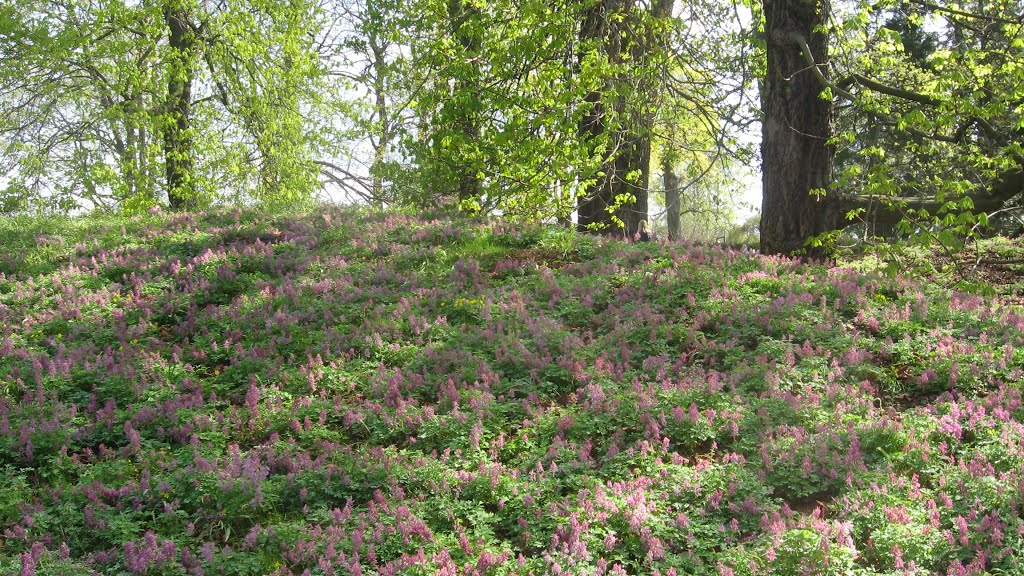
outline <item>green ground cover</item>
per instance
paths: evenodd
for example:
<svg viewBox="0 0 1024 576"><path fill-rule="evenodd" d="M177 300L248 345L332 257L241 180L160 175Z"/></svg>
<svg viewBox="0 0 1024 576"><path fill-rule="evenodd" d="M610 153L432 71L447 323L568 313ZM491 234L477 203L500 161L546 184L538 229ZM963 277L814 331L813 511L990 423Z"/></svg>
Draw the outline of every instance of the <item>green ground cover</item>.
<svg viewBox="0 0 1024 576"><path fill-rule="evenodd" d="M1024 311L997 298L950 291L933 284L715 247L623 242L564 231L324 207L313 213L276 216L243 209L192 215L154 213L132 219L3 220L0 230L0 574L66 575L627 574L1021 574L1024 545Z"/></svg>

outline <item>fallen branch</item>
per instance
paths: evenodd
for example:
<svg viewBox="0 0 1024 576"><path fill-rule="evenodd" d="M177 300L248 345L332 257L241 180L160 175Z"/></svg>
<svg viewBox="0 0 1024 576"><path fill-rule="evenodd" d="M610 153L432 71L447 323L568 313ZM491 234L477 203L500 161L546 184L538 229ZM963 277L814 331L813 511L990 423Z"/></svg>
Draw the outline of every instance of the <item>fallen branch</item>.
<svg viewBox="0 0 1024 576"><path fill-rule="evenodd" d="M983 259L979 261L981 264L992 265L1019 265L1024 264L1024 258L1011 258L1007 259Z"/></svg>

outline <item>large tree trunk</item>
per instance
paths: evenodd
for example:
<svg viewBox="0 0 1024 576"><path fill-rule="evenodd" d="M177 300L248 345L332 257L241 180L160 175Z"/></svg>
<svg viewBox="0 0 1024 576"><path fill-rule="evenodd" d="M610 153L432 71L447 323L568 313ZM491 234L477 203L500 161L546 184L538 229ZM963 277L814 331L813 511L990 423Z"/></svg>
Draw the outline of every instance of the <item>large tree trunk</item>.
<svg viewBox="0 0 1024 576"><path fill-rule="evenodd" d="M630 113L631 121L636 124L623 131L619 154L615 159L616 173L618 177L613 190L613 198L632 196L632 200L626 202L619 206L615 214L623 222L624 230L627 235L638 234L641 221L646 221L648 217L648 192L650 172L651 140L651 128L644 120L642 111L633 109ZM645 106L645 103L634 102L633 106Z"/></svg>
<svg viewBox="0 0 1024 576"><path fill-rule="evenodd" d="M817 191L825 191L831 182L834 150L827 143L831 135L832 103L820 97L823 87L815 71L810 68L800 45L805 44L819 69L827 78L828 35L814 30L820 26L828 26L829 0L763 0L767 46L767 69L761 94L764 117L762 132L762 174L763 196L760 232L760 250L766 254L789 254L803 247L808 238L835 229L839 223L838 201L834 194L819 195ZM820 249L808 249L810 256L822 256Z"/></svg>
<svg viewBox="0 0 1024 576"><path fill-rule="evenodd" d="M191 26L188 11L179 0L171 0L164 5L164 19L169 32L168 43L169 47L168 88L164 134L164 153L169 206L174 210L194 208L197 204L193 182L194 145L190 127L192 86L195 75L196 38Z"/></svg>
<svg viewBox="0 0 1024 576"><path fill-rule="evenodd" d="M474 21L480 18L480 9L465 0L449 0L448 7L452 35L461 46L467 59L475 59L470 65L474 73L470 79L460 78L456 80L455 90L461 100L469 104L463 107L457 124L464 140L463 147L480 139L480 131L479 108L473 100L479 97L480 83L478 79L479 64L476 60L479 54L481 46L478 31L473 29ZM461 157L456 177L459 201L480 200L482 194L482 182L478 175L478 170Z"/></svg>
<svg viewBox="0 0 1024 576"><path fill-rule="evenodd" d="M583 230L587 230L594 226L605 227L611 224L609 208L613 203L612 183L614 179L614 162L605 162L597 179L578 199L577 209L578 215L578 226ZM601 50L608 51L615 48L618 44L609 42L610 30L610 15L617 8L618 0L599 0L584 11L579 36L581 50L577 56L577 70L582 69L583 62L592 46L597 44ZM606 113L600 90L593 90L585 96L583 104L584 112L580 121L579 134L583 142L594 142L603 137L606 129ZM609 59L614 61L615 54L608 53Z"/></svg>
<svg viewBox="0 0 1024 576"><path fill-rule="evenodd" d="M652 52L661 46L660 39L644 27L648 25L631 0L600 0L586 10L580 32L580 44L585 51L596 43L604 52L612 66L621 66L626 58L639 70L640 76L609 79L605 89L615 90L619 95L615 107L615 126L609 126L602 91L593 91L586 96L584 103L586 111L580 123L579 134L584 141L597 141L606 135L610 151L601 168L601 175L578 200L578 224L583 230L593 226L603 229L620 228L615 218L621 220L622 231L629 235L637 233L640 223L648 219L648 198L653 117L651 105L656 87L643 77ZM671 18L672 0L659 0L652 8L654 18ZM577 58L580 65L587 52L582 52Z"/></svg>

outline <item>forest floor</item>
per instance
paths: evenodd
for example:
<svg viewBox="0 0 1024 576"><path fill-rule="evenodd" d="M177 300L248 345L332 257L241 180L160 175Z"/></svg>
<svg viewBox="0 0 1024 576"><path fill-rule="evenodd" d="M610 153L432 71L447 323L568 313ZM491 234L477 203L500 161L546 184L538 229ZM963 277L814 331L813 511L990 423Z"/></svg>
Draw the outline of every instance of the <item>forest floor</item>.
<svg viewBox="0 0 1024 576"><path fill-rule="evenodd" d="M635 244L544 228L325 207L307 214L271 215L245 209L104 219L0 219L0 574L78 575L617 574L777 575L1016 574L1024 572L1024 324L1018 264L983 264L969 276L884 276L863 260L844 266L800 263L721 247L653 242Z"/></svg>
<svg viewBox="0 0 1024 576"><path fill-rule="evenodd" d="M888 274L909 276L953 290L963 291L997 298L1002 302L1024 304L1024 236L1011 237L996 236L975 239L963 246L946 249L904 245L894 250L885 250L889 255L883 263L876 254L860 252L840 259L841 265L864 271L869 270L884 272Z"/></svg>

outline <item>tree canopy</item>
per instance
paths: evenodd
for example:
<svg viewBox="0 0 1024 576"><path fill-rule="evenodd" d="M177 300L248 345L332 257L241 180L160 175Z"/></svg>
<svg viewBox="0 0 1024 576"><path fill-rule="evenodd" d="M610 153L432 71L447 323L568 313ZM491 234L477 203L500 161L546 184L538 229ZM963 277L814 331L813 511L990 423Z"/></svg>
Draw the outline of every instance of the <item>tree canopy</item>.
<svg viewBox="0 0 1024 576"><path fill-rule="evenodd" d="M178 210L215 203L296 204L326 197L382 205L444 206L470 213L498 213L511 219L576 222L581 228L632 235L642 220L665 220L677 238L679 210L709 225L728 211L716 210L725 191L742 186L741 167L762 168L761 247L763 252L824 254L846 227L860 240L926 233L961 235L1000 220L1005 225L1018 219L1024 167L1024 5L1018 0L993 0L973 6L918 0L805 4L794 0L649 0L495 0L249 0L227 4L188 0L70 0L30 0L0 8L0 208L5 212L99 210L134 211L161 204Z"/></svg>

